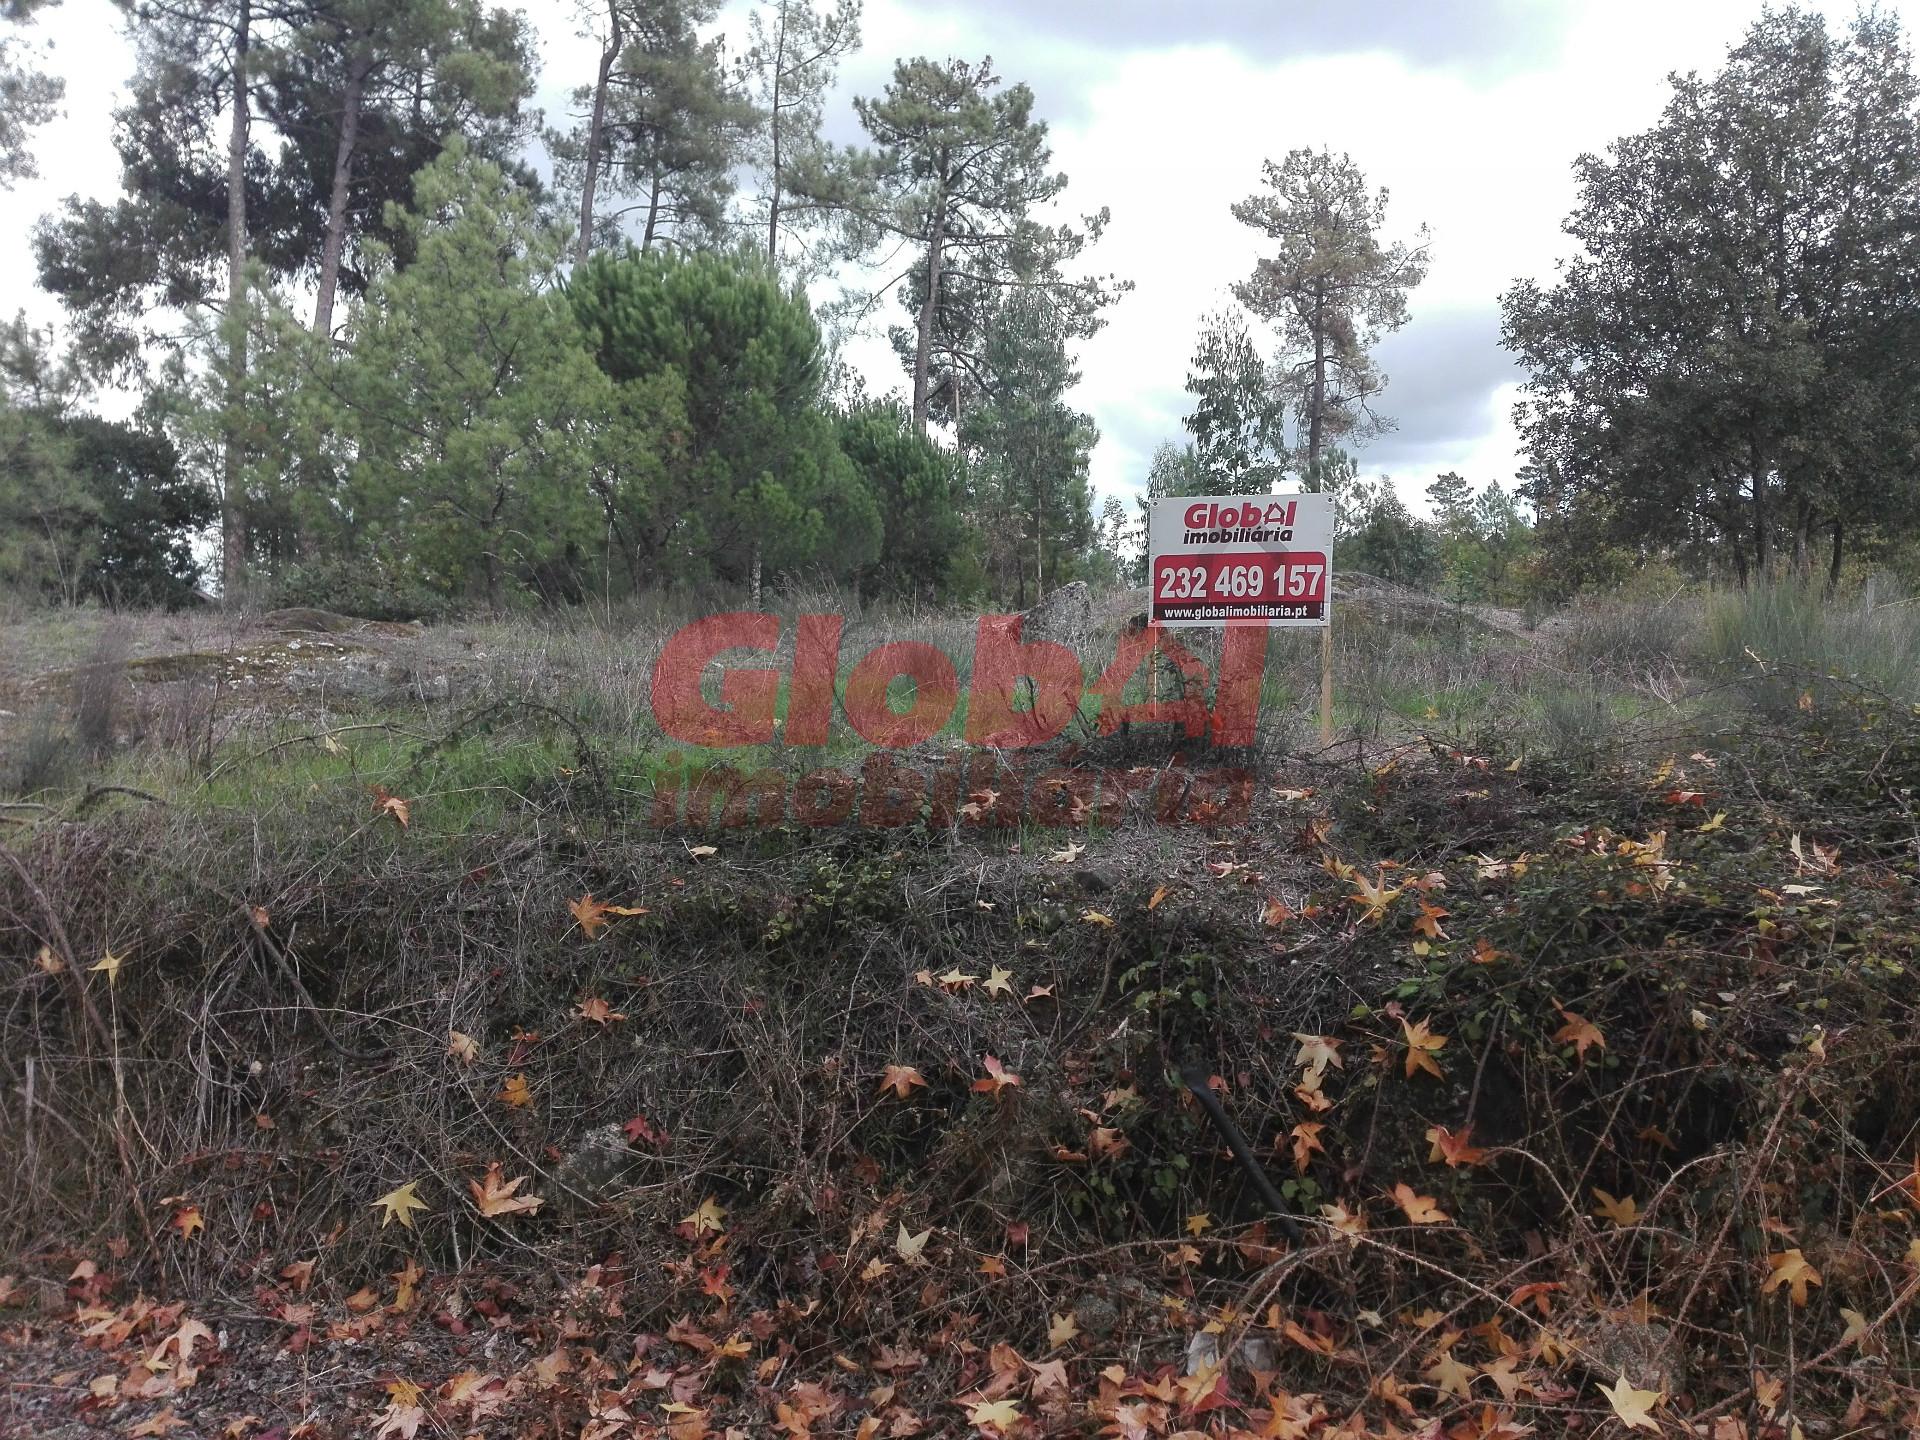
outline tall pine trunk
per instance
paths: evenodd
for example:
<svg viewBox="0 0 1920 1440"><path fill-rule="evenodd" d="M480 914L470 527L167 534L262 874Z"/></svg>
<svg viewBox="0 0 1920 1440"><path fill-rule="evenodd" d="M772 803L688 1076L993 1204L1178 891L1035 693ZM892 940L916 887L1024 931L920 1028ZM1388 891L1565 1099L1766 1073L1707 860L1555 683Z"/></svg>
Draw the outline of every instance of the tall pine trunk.
<svg viewBox="0 0 1920 1440"><path fill-rule="evenodd" d="M786 29L789 0L779 0L779 31L774 60L772 100L769 116L769 130L771 162L767 251L769 263L777 263L778 224L782 189L780 92L785 56Z"/></svg>
<svg viewBox="0 0 1920 1440"><path fill-rule="evenodd" d="M916 431L924 437L928 429L930 356L933 322L938 300L946 216L946 200L943 192L939 199L928 247L927 290L918 316L912 409L912 418Z"/></svg>
<svg viewBox="0 0 1920 1440"><path fill-rule="evenodd" d="M648 208L648 217L643 233L641 248L643 253L649 251L655 234L659 212L662 183L658 169L652 177Z"/></svg>
<svg viewBox="0 0 1920 1440"><path fill-rule="evenodd" d="M238 0L231 69L232 89L227 185L229 261L228 336L225 382L226 413L224 418L221 571L223 604L236 605L245 576L249 536L243 491L242 401L247 367L247 336L243 311L246 299L247 217L244 173L249 131L249 102L247 67L252 0Z"/></svg>
<svg viewBox="0 0 1920 1440"><path fill-rule="evenodd" d="M363 48L354 55L342 99L342 114L337 137L313 328L315 334L324 338L331 335L331 318L337 291L355 151L366 79L372 67L371 55Z"/></svg>
<svg viewBox="0 0 1920 1440"><path fill-rule="evenodd" d="M586 151L579 226L575 249L575 266L585 265L591 249L596 189L602 158L606 106L611 77L623 44L623 28L619 0L609 0L610 33L600 59L596 78Z"/></svg>
<svg viewBox="0 0 1920 1440"><path fill-rule="evenodd" d="M1321 454L1324 441L1325 378L1326 366L1326 333L1324 296L1316 298L1315 308L1313 373L1309 421L1309 473L1314 491L1325 490L1324 480L1320 473Z"/></svg>
<svg viewBox="0 0 1920 1440"><path fill-rule="evenodd" d="M1044 528L1045 518L1044 495L1044 478L1036 468L1034 479L1035 519L1035 605L1045 598L1044 565Z"/></svg>

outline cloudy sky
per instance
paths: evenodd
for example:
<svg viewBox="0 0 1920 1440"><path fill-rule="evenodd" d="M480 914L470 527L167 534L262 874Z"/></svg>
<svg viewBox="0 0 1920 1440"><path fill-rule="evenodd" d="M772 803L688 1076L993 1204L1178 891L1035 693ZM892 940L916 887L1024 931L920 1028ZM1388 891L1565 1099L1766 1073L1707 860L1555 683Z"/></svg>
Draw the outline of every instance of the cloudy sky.
<svg viewBox="0 0 1920 1440"><path fill-rule="evenodd" d="M1398 425L1362 452L1363 469L1392 476L1415 502L1435 473L1454 468L1474 482L1509 482L1521 461L1509 418L1516 372L1498 343L1498 295L1518 276L1547 276L1567 244L1558 227L1573 200L1570 161L1656 119L1672 70L1711 70L1761 9L1758 0L866 0L863 51L846 66L830 125L839 139L856 139L850 96L878 93L898 55L992 57L1001 76L1033 86L1075 213L1109 206L1113 218L1094 265L1137 282L1082 353L1077 403L1099 422L1094 479L1103 494L1137 492L1156 444L1182 438L1185 369L1201 314L1221 304L1259 254L1259 236L1232 220L1229 205L1256 189L1262 160L1305 144L1345 151L1391 195L1389 230L1431 229L1430 276L1411 299L1412 320L1380 352L1390 383L1382 408ZM0 199L0 306L51 319L58 307L35 289L27 230L70 192L108 198L116 186L109 117L131 60L108 0L67 0L38 26L68 82L67 115L40 135L41 178ZM540 101L556 121L593 67L593 47L575 36L569 0L532 0L544 56ZM878 391L901 383L890 349L879 340L853 352ZM1810 0L1839 23L1854 12L1853 0ZM1913 28L1920 0L1882 0Z"/></svg>

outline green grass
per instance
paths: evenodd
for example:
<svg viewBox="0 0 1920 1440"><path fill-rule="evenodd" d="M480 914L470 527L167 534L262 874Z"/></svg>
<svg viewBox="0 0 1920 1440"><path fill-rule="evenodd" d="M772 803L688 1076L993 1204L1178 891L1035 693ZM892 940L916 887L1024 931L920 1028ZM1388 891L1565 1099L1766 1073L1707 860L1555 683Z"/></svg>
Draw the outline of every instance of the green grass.
<svg viewBox="0 0 1920 1440"><path fill-rule="evenodd" d="M1767 708L1798 701L1799 694L1828 680L1864 685L1909 702L1920 702L1920 601L1881 594L1871 585L1852 596L1828 597L1818 585L1782 582L1715 595L1707 607L1703 636L1707 655L1755 678L1754 692Z"/></svg>

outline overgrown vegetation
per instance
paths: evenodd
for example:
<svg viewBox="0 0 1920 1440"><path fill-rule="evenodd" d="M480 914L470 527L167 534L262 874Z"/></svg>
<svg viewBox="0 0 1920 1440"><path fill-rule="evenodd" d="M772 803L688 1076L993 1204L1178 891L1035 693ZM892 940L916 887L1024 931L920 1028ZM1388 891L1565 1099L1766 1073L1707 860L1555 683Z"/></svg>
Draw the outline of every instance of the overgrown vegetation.
<svg viewBox="0 0 1920 1440"><path fill-rule="evenodd" d="M71 1293L145 1353L166 1333L137 1294L252 1297L228 1347L325 1351L351 1335L421 1395L360 1381L353 1401L299 1399L301 1418L350 1429L409 1414L470 1418L455 1372L472 1369L498 1427L587 1423L612 1393L642 1425L673 1423L640 1375L574 1379L633 1351L714 1430L753 1432L808 1404L815 1431L981 1416L1000 1433L1087 1433L1112 1424L1250 1434L1317 1415L1377 1434L1414 1419L1559 1427L1643 1404L1657 1423L1908 1423L1920 1115L1914 1024L1920 715L1855 678L1877 637L1811 671L1783 653L1718 658L1818 592L1724 599L1660 675L1597 666L1556 701L1557 654L1500 633L1402 638L1392 666L1348 671L1362 744L1312 759L1265 746L1249 822L1165 824L1158 783L1058 828L1000 827L997 799L942 827L660 829L658 749L631 697L647 661L588 636L488 635L492 678L455 700L261 721L207 759L145 741L11 816L0 872L6 954L5 1121L25 1160L1 1217L11 1301ZM1303 1227L1291 1243L1182 1086L1198 1065ZM122 1401L217 1417L228 1365L208 1351L197 1386L149 1369ZM1126 749L1046 756L1087 783L1168 762L1162 742L1136 735ZM1311 658L1280 650L1270 682L1305 692ZM503 1336L483 1359L455 1353L485 1315ZM1350 662L1385 643L1352 607Z"/></svg>
<svg viewBox="0 0 1920 1440"><path fill-rule="evenodd" d="M459 0L195 0L127 10L139 61L114 127L122 193L68 204L33 234L39 278L71 326L0 333L0 1431L155 1436L737 1440L756 1435L1488 1440L1628 1431L1746 1440L1920 1433L1920 609L1895 588L1914 581L1920 93L1898 23L1768 9L1713 77L1680 76L1658 125L1578 164L1573 259L1503 297L1530 462L1515 487L1438 475L1419 514L1361 450L1390 426L1376 347L1407 323L1431 256L1350 156L1292 149L1231 212L1261 248L1191 352L1185 443L1159 445L1144 498L1314 489L1336 497L1333 744L1313 740L1322 637L1272 634L1252 736L1107 707L1206 707L1212 668L1247 636L1142 629L1140 516L1090 483L1098 431L1077 400L1079 349L1132 284L1091 266L1110 214L1072 210L1032 88L980 61L903 56L853 107L862 143L828 143L828 96L860 40L859 0L756 0L730 55L715 0L604 0L581 9L598 51L572 131L538 134L534 13ZM660 657L688 620L748 610L771 733L663 718ZM1007 729L1052 727L1026 751L970 748L977 613L1038 605L1022 653L1098 676L1133 641L1159 646L1117 695L1052 674L1005 678ZM879 746L872 670L814 670L824 619L849 656L901 644L940 662L890 678L882 710L953 699L905 754ZM22 172L60 84L0 35L0 188ZM872 396L845 343L880 328L900 385ZM718 659L693 684L750 719Z"/></svg>

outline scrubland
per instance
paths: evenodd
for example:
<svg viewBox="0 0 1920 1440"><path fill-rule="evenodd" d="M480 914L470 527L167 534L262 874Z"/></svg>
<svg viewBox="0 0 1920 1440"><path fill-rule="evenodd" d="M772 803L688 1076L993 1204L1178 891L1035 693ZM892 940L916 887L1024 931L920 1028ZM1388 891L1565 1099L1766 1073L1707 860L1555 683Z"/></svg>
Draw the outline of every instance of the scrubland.
<svg viewBox="0 0 1920 1440"><path fill-rule="evenodd" d="M299 617L15 612L0 637L0 1080L0 1367L15 1373L0 1428L43 1432L537 1435L1510 1435L1637 1428L1716 1436L1905 1434L1915 1422L1920 1266L1920 895L1920 607L1868 590L1835 599L1791 587L1580 605L1538 624L1355 586L1339 611L1334 745L1316 737L1317 639L1275 637L1257 744L1226 751L1145 724L1105 735L1090 710L1047 746L965 776L950 808L895 824L703 824L662 810L665 788L735 771L862 770L872 750L840 725L825 746L738 754L667 742L652 717L649 678L676 609L405 627ZM967 663L972 616L853 612L844 649L918 638ZM1287 1208L1277 1215L1182 1078L1213 1091ZM1131 607L1103 599L1082 658L1097 673ZM959 765L960 721L900 764ZM839 608L833 596L797 596L784 613Z"/></svg>

